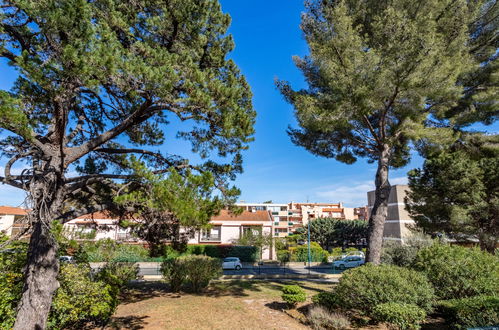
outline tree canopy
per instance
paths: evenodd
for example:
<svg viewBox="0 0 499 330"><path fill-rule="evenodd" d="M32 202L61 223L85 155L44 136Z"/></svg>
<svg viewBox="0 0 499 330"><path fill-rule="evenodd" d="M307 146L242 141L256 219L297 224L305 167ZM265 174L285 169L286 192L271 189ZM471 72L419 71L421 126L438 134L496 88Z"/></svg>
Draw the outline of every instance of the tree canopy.
<svg viewBox="0 0 499 330"><path fill-rule="evenodd" d="M255 112L252 107L250 89L234 62L225 56L235 47L232 36L227 33L231 18L222 12L218 0L124 1L102 0L91 1L77 0L20 0L16 1L2 1L0 9L0 57L7 61L19 74L12 90L0 92L0 150L7 159L0 182L25 190L28 197L28 223L31 235L25 286L15 329L44 328L52 295L57 287L58 262L55 242L49 230L52 221L59 220L63 222L83 214L107 209L117 213L124 211L113 198L123 184L137 177L128 155L133 154L155 174L184 175L211 173L210 184L221 192L221 196L235 196L228 182L241 170L241 153L252 139ZM167 138L188 140L201 162L191 163L188 156L158 150ZM11 174L11 168L17 162L24 162L26 168L21 175Z"/></svg>
<svg viewBox="0 0 499 330"><path fill-rule="evenodd" d="M494 253L499 237L499 135L489 136L478 134L473 134L447 148L440 146L426 146L426 159L422 168L409 171L409 184L410 190L406 199L407 208L419 227L430 233L444 233L460 240L478 239L482 249Z"/></svg>
<svg viewBox="0 0 499 330"><path fill-rule="evenodd" d="M351 244L355 245L359 245L367 239L367 222L362 220L349 220L329 218L318 218L310 221L310 235L311 241L319 243L322 248L326 250L335 247L344 247Z"/></svg>
<svg viewBox="0 0 499 330"><path fill-rule="evenodd" d="M497 45L495 33L490 30L497 18L493 13L497 12L495 1L436 0L416 1L311 0L306 2L306 11L302 16L301 26L311 54L293 59L307 81L308 88L296 91L286 81L277 81L277 85L287 101L293 104L299 128L289 128L288 133L295 144L304 147L313 154L351 164L361 157L378 164L375 181L376 195L369 223L369 244L367 258L370 262L379 263L384 222L386 218L388 197L390 192L389 169L406 165L410 158L410 142L424 138L452 141L453 130L444 128L453 126L453 118L471 106L489 113L498 111L493 96L497 87L493 82L498 78L494 70ZM472 113L477 113L470 110L464 121L469 121Z"/></svg>

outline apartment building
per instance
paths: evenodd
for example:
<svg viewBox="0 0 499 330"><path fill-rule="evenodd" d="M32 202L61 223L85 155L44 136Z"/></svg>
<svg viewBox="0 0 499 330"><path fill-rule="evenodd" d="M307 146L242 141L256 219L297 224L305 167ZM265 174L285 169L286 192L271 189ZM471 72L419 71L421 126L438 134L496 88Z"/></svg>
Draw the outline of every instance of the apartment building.
<svg viewBox="0 0 499 330"><path fill-rule="evenodd" d="M370 215L368 206L361 206L363 207L358 207L354 208L354 219L362 220L366 221L369 220L369 215Z"/></svg>
<svg viewBox="0 0 499 330"><path fill-rule="evenodd" d="M302 203L292 202L287 205L289 205L290 221L300 225L307 225L309 220L311 219L328 217L329 218L346 219L351 220L358 219L354 208L350 208L344 207L343 203Z"/></svg>
<svg viewBox="0 0 499 330"><path fill-rule="evenodd" d="M23 226L21 223L24 217L27 215L28 211L24 209L16 207L4 206L0 206L0 231L8 236L15 235Z"/></svg>
<svg viewBox="0 0 499 330"><path fill-rule="evenodd" d="M411 233L409 228L415 225L414 220L410 217L408 212L405 209L404 199L409 189L408 185L392 185L388 202L388 213L384 228L383 238L386 240L393 240L403 242L406 237L410 236ZM371 212L374 204L375 195L375 191L367 192L369 213Z"/></svg>
<svg viewBox="0 0 499 330"><path fill-rule="evenodd" d="M285 237L292 233L294 228L298 223L291 220L290 218L289 205L287 204L265 203L237 203L236 205L242 208L246 211L267 211L271 213L273 221L273 233L272 231L274 237Z"/></svg>

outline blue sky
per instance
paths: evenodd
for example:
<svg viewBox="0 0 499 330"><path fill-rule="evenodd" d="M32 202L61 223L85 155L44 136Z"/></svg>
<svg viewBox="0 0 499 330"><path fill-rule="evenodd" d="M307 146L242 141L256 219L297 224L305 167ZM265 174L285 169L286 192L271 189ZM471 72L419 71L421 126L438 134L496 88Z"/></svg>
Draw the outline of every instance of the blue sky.
<svg viewBox="0 0 499 330"><path fill-rule="evenodd" d="M286 103L274 85L274 78L289 80L294 88L306 87L301 74L292 63L292 55L306 55L307 47L299 28L300 14L303 9L302 0L255 0L249 1L221 0L223 10L232 16L232 25L229 32L234 36L236 48L230 56L234 59L249 82L254 96L253 101L257 116L255 140L244 154L244 173L239 176L235 183L242 191L240 199L249 202L259 202L270 200L277 202L303 201L320 202L342 202L351 207L367 204L366 192L372 189L376 164L368 164L363 158L351 166L329 159L315 157L302 148L293 145L286 133L287 126L296 126L292 106ZM0 205L20 205L24 195L16 189L0 185ZM412 160L408 166L390 173L392 184L405 183L407 171L422 164L422 159L415 153ZM15 78L15 73L8 69L5 64L0 62L0 89L8 89ZM497 124L486 130L498 132L499 125ZM170 151L165 145L162 149L166 152ZM1 160L0 166L4 164L6 160Z"/></svg>

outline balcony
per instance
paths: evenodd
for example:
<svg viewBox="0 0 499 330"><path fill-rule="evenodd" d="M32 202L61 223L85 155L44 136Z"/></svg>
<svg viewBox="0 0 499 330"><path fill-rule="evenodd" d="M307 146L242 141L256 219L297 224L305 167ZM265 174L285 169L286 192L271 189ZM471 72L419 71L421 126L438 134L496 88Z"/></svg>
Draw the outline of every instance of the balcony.
<svg viewBox="0 0 499 330"><path fill-rule="evenodd" d="M221 242L221 236L219 235L211 235L209 236L201 236L200 241L201 242Z"/></svg>

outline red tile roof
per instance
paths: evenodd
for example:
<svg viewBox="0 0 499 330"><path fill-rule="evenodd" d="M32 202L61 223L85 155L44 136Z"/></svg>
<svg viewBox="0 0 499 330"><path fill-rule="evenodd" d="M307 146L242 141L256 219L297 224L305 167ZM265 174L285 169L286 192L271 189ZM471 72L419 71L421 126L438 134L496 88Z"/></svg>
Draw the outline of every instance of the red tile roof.
<svg viewBox="0 0 499 330"><path fill-rule="evenodd" d="M22 208L6 206L0 206L0 214L15 215L27 215L28 211L29 210L22 209Z"/></svg>
<svg viewBox="0 0 499 330"><path fill-rule="evenodd" d="M222 210L218 216L214 216L210 219L213 221L269 221L273 221L269 211L253 211L255 212L248 211L244 211L239 215L235 215L227 210Z"/></svg>

